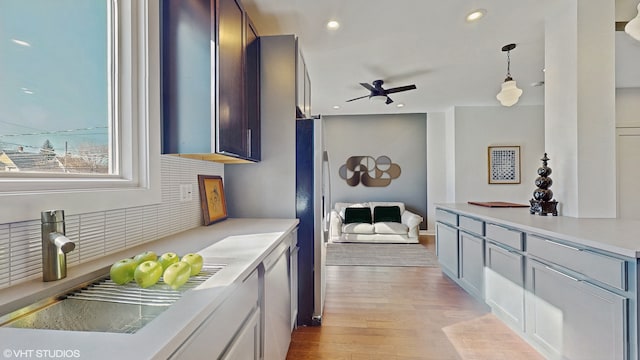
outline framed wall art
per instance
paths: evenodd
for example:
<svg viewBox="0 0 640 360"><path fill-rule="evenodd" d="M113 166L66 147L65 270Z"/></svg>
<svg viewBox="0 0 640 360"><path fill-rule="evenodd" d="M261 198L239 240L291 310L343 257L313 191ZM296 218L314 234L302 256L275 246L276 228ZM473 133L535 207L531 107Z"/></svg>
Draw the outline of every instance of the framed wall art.
<svg viewBox="0 0 640 360"><path fill-rule="evenodd" d="M204 224L207 225L226 219L228 217L222 179L220 176L206 175L198 175L198 180L202 212L203 214Z"/></svg>
<svg viewBox="0 0 640 360"><path fill-rule="evenodd" d="M488 146L488 184L518 184L521 182L520 177L520 146Z"/></svg>

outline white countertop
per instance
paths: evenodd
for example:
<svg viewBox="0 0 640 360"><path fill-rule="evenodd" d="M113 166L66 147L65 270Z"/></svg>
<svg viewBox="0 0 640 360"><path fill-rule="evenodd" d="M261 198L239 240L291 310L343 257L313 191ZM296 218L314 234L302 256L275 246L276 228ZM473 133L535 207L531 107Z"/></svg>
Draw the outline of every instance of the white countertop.
<svg viewBox="0 0 640 360"><path fill-rule="evenodd" d="M112 262L150 249L159 254L171 251L181 254L189 252L198 252L203 255L205 264L227 264L224 268L196 288L185 292L179 300L134 334L121 334L117 333L6 328L0 328L0 348L3 358L42 358L46 351L61 358L65 358L60 351L67 351L66 358L94 359L146 359L151 358L166 359L225 298L227 294L253 271L269 252L275 248L298 223L297 219L229 219L207 227L203 226L145 244L83 264L69 268L67 278L54 282L42 282L40 277L26 283L0 290L0 315L40 299L59 294L79 284L106 274Z"/></svg>
<svg viewBox="0 0 640 360"><path fill-rule="evenodd" d="M533 215L529 213L529 208L491 208L463 203L453 204L436 204L436 208L448 209L461 214L483 219L487 221L505 225L523 230L529 233L560 239L591 247L627 257L640 258L640 221L627 219L603 218L577 218L562 216L547 216Z"/></svg>

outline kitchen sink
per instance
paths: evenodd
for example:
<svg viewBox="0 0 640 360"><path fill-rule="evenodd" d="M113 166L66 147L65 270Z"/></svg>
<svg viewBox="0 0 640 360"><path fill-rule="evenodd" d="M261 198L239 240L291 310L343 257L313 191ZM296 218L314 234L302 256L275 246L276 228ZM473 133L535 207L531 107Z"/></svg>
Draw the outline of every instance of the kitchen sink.
<svg viewBox="0 0 640 360"><path fill-rule="evenodd" d="M190 278L188 282L180 288L175 290L160 281L156 285L146 288L141 288L134 282L124 285L118 285L112 282L107 275L89 283L54 297L42 300L6 315L0 317L0 326L18 328L127 333L134 333L143 327L168 308L186 292L202 283L222 269L226 265L205 265L199 274Z"/></svg>

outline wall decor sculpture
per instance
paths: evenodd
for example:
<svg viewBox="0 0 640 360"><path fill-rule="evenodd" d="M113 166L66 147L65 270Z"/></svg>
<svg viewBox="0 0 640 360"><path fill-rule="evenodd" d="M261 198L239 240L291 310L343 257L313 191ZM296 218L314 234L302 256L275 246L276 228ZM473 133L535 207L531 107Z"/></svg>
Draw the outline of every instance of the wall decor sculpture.
<svg viewBox="0 0 640 360"><path fill-rule="evenodd" d="M520 146L488 146L488 184L520 184Z"/></svg>
<svg viewBox="0 0 640 360"><path fill-rule="evenodd" d="M361 183L365 186L370 187L385 187L389 185L393 179L399 178L401 171L400 167L397 163L392 163L391 159L387 156L382 155L377 158L370 156L351 156L346 161L339 169L339 176L346 181L349 186L355 186Z"/></svg>

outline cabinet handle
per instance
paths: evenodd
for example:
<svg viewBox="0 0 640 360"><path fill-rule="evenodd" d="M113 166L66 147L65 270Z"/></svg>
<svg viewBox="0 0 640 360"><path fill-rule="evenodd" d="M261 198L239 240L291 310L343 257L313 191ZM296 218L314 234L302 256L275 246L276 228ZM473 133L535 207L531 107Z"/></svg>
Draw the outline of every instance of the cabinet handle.
<svg viewBox="0 0 640 360"><path fill-rule="evenodd" d="M553 241L544 239L544 241L555 245L569 249L576 251L583 251L583 249L578 248L568 245L567 245Z"/></svg>
<svg viewBox="0 0 640 360"><path fill-rule="evenodd" d="M580 282L581 280L566 274L552 268L548 266L545 266L546 269L552 272L567 278L572 280L576 282Z"/></svg>
<svg viewBox="0 0 640 360"><path fill-rule="evenodd" d="M252 136L251 129L248 129L247 132L247 147L248 157L251 157L252 153L252 140L251 142Z"/></svg>

